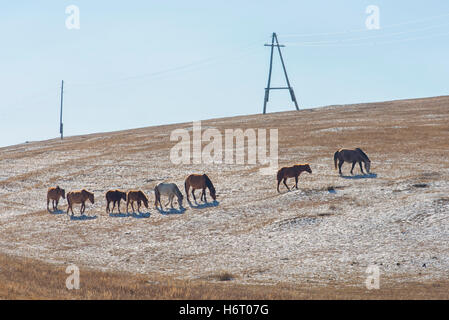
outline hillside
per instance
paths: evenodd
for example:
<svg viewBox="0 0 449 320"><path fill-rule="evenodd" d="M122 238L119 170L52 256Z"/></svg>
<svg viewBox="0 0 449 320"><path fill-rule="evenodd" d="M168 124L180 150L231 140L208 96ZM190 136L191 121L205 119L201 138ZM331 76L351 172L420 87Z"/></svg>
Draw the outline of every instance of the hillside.
<svg viewBox="0 0 449 320"><path fill-rule="evenodd" d="M299 179L299 190L287 192L283 185L279 195L276 190L276 177L259 174L260 165L212 164L175 165L170 160L170 149L177 143L169 141L172 130L183 128L191 130L192 123L151 127L125 131L80 136L23 144L0 149L0 253L31 258L64 265L72 263L103 271L123 271L142 274L158 274L184 280L194 279L216 281L217 275L228 273L235 284L268 285L290 283L319 287L341 284L364 288L367 265L379 265L381 281L403 284L411 281L421 283L446 281L449 268L449 96L422 99L328 107L306 110L208 120L202 122L202 129L215 128L224 133L225 129L248 128L278 129L279 143L279 167L299 163L309 163L314 173L302 173ZM191 206L184 200L185 210L161 213L154 208L153 186L163 181L175 182L184 194L184 180L189 174L206 172L213 182L219 196L215 204ZM144 190L150 196L150 207L141 214L108 215L105 211L105 191L115 188ZM65 214L68 202L61 200L61 212L51 213L46 210L46 192L48 187L57 185L68 191L85 188L95 193L95 204L87 203L85 217L79 217L79 204L74 207L75 214L73 218ZM355 176L350 175L350 163L343 164L343 177L334 169L333 153L341 147L361 147L371 159L371 175L361 176L358 164L354 169ZM127 209L122 201L122 214Z"/></svg>

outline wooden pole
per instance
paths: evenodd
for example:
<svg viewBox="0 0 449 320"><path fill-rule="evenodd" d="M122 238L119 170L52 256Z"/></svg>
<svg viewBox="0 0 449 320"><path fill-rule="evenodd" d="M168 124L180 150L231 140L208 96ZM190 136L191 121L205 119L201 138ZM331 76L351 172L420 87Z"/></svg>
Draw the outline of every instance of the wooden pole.
<svg viewBox="0 0 449 320"><path fill-rule="evenodd" d="M60 130L61 140L63 140L63 124L62 120L63 108L63 100L64 80L62 80L61 87L61 96L60 113Z"/></svg>

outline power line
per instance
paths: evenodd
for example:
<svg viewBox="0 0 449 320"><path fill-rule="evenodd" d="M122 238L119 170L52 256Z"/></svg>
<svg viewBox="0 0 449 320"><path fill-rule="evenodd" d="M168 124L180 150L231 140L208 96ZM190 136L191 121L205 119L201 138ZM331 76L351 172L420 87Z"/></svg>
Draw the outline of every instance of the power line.
<svg viewBox="0 0 449 320"><path fill-rule="evenodd" d="M282 34L282 37L286 38L303 37L327 36L340 35L363 32L371 32L374 30L369 30L366 28L359 28L355 29L352 29L344 31L331 32L317 33L308 33L286 34ZM445 13L445 14L428 17L399 23L382 26L380 30L388 29L393 28L400 26L419 23L426 21L433 20L444 17L449 17L449 13Z"/></svg>

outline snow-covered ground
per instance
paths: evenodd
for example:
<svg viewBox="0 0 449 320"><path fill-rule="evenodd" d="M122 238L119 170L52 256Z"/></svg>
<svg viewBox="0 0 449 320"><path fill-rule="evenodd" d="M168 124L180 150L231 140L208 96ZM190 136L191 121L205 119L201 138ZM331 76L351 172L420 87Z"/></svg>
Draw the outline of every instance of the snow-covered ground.
<svg viewBox="0 0 449 320"><path fill-rule="evenodd" d="M299 190L288 192L281 184L281 194L277 193L275 176L259 175L259 165L210 164L174 165L170 160L170 150L176 142L170 142L170 133L177 128L191 129L191 123L77 137L24 144L0 149L0 251L60 263L73 263L106 270L123 270L142 273L161 273L189 279L208 279L210 275L225 271L235 275L235 281L250 283L309 282L324 285L330 281L364 284L367 265L378 265L382 276L402 281L416 281L447 279L449 270L449 97L347 106L204 121L202 129L214 127L222 132L229 128L277 128L279 132L279 166L309 162L313 172L300 175ZM217 189L218 201L207 205L183 202L186 209L161 213L154 208L153 186L163 181L176 182L184 194L184 180L190 173L207 173ZM72 218L65 214L66 201L62 200L60 213L49 213L46 209L46 189L57 184L67 191L85 188L95 193L95 204L88 203L84 217L79 216L79 205L74 209L77 214ZM105 191L115 189L142 189L150 196L150 208L135 214L105 214ZM354 177L349 174L350 164L343 165L344 176L340 177L333 166L333 152L342 147L362 147L372 160L371 175L361 176L357 164ZM127 211L122 201L122 213Z"/></svg>

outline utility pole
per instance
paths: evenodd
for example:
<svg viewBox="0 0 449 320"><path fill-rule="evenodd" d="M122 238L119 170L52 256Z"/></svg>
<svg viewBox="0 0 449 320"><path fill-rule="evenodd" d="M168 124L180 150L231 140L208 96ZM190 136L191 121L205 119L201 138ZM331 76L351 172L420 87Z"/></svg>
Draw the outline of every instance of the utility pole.
<svg viewBox="0 0 449 320"><path fill-rule="evenodd" d="M63 140L63 124L62 120L63 108L63 102L64 84L64 80L62 80L61 87L61 96L60 113L60 128L61 140Z"/></svg>
<svg viewBox="0 0 449 320"><path fill-rule="evenodd" d="M269 91L271 90L288 89L290 93L291 99L294 103L297 111L299 109L293 89L290 84L287 74L286 69L280 48L285 46L279 44L278 39L276 33L272 33L272 43L263 45L271 47L270 63L269 70L267 87L265 89L265 93L263 110L263 114L266 114L266 107L269 100ZM287 85L287 87L270 87L271 83L272 65L273 59L273 55L274 47L277 47L280 58Z"/></svg>

